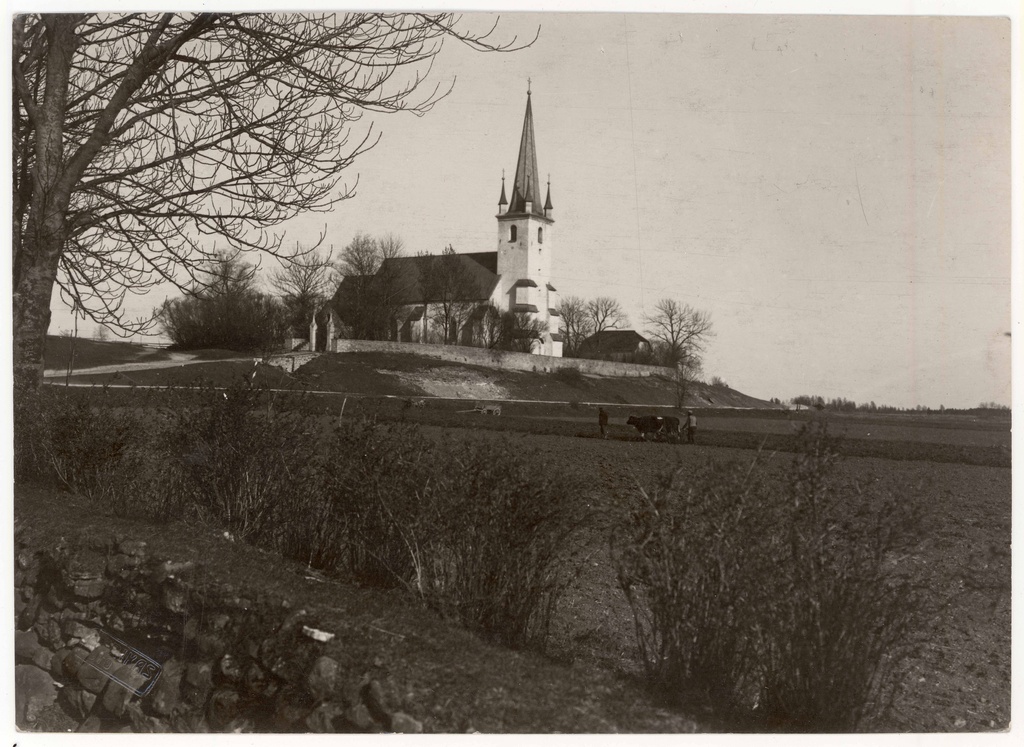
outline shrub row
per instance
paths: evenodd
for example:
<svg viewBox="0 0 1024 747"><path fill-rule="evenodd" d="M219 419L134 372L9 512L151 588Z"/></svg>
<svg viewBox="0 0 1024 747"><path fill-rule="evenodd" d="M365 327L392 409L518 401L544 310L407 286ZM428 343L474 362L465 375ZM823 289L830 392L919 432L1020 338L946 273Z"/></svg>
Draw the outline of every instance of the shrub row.
<svg viewBox="0 0 1024 747"><path fill-rule="evenodd" d="M503 443L451 444L425 436L415 425L350 419L342 426L323 428L303 412L311 405L295 396L270 395L243 382L225 392L208 387L198 391L165 392L143 407L110 407L101 393L92 400L51 388L16 403L16 479L48 480L105 502L115 513L159 520L178 518L213 527L321 569L375 585L405 587L446 616L511 646L544 646L555 605L579 563L568 550L582 522L574 504L577 488L554 477L539 455Z"/></svg>
<svg viewBox="0 0 1024 747"><path fill-rule="evenodd" d="M770 480L757 461L713 465L688 478L681 470L669 475L650 493L638 490L613 537L613 555L621 587L633 609L641 659L654 686L688 702L704 702L725 717L747 719L758 729L819 732L851 732L881 715L900 678L901 664L926 633L930 600L901 572L897 561L923 539L914 495L871 495L854 485L840 485L834 473L837 452L826 428L811 427L801 434L797 453L782 483Z"/></svg>

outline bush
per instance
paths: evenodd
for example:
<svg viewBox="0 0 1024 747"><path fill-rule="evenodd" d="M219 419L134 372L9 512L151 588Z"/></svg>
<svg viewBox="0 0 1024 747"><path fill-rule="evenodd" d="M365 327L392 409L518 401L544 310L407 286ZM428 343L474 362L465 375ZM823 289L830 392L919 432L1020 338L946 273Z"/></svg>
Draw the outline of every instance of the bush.
<svg viewBox="0 0 1024 747"><path fill-rule="evenodd" d="M634 614L640 658L653 687L676 698L709 706L731 716L749 706L756 690L751 616L760 600L755 576L764 569L756 567L759 531L756 508L767 496L755 470L742 470L734 465L717 465L705 468L688 481L682 469L664 477L660 485L649 494L642 490L624 527L613 536L613 555L620 585Z"/></svg>
<svg viewBox="0 0 1024 747"><path fill-rule="evenodd" d="M59 485L88 496L95 497L109 490L109 483L130 470L125 463L138 454L137 447L146 436L140 421L131 410L105 408L93 397L84 399L71 397L65 392L53 387L44 387L34 393L20 395L15 402L15 478L19 481L32 479Z"/></svg>
<svg viewBox="0 0 1024 747"><path fill-rule="evenodd" d="M208 385L198 392L181 392L187 404L173 405L163 413L164 427L155 449L167 466L167 486L186 515L222 527L241 538L249 539L277 548L282 543L289 518L315 499L321 455L316 437L299 405L293 408L291 401L300 399L300 395L287 395L275 404L274 396L243 379L223 391Z"/></svg>
<svg viewBox="0 0 1024 747"><path fill-rule="evenodd" d="M338 430L338 449L347 447L353 458L332 468L334 526L343 527L350 571L366 583L404 585L441 613L510 646L544 645L555 606L572 574L573 562L566 552L569 538L581 525L569 502L575 491L548 476L535 457L519 455L505 444L451 445L425 441L417 429L407 426L376 427L365 423Z"/></svg>
<svg viewBox="0 0 1024 747"><path fill-rule="evenodd" d="M551 375L557 380L570 386L581 386L585 381L584 377L579 368L573 366L560 368L554 371Z"/></svg>
<svg viewBox="0 0 1024 747"><path fill-rule="evenodd" d="M536 454L525 454L506 443L456 445L427 438L414 426L352 419L328 432L305 413L308 404L301 395L273 395L242 380L225 391L209 386L160 392L161 408L110 408L105 395L53 392L19 402L16 459L19 479L50 479L103 500L117 513L151 519L177 518L215 528L328 572L341 573L368 584L406 587L442 614L507 645L544 645L554 610L576 566L567 549L571 535L583 525L573 503L578 491L555 478Z"/></svg>
<svg viewBox="0 0 1024 747"><path fill-rule="evenodd" d="M888 559L919 542L918 517L909 496L869 495L856 485L843 485L835 478L836 446L824 427L810 427L801 434L798 451L783 483L771 483L757 460L749 465L734 464L707 468L687 482L681 472L668 476L650 496L641 491L622 530L615 535L614 555L621 586L634 613L642 661L653 683L685 700L700 699L729 716L748 715L762 728L795 731L852 731L883 712L885 697L898 683L901 661L923 633L926 598L906 579L895 573Z"/></svg>

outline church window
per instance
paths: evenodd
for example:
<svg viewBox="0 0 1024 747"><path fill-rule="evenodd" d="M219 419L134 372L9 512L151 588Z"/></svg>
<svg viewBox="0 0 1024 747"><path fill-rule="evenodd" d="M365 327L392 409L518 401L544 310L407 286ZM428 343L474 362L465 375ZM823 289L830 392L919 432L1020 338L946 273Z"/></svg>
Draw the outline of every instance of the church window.
<svg viewBox="0 0 1024 747"><path fill-rule="evenodd" d="M538 243L543 243L543 229L542 227L538 227Z"/></svg>
<svg viewBox="0 0 1024 747"><path fill-rule="evenodd" d="M509 241L514 243L517 239L517 225L510 225L510 234Z"/></svg>

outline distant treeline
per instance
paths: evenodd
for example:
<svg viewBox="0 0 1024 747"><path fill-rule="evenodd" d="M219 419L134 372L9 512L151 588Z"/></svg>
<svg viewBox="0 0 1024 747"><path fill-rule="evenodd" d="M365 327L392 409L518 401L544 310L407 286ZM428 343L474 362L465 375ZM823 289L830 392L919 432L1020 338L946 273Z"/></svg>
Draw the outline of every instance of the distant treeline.
<svg viewBox="0 0 1024 747"><path fill-rule="evenodd" d="M921 405L910 408L903 408L886 405L878 405L873 401L859 404L854 401L840 397L829 399L816 395L799 395L791 399L792 404L840 412L900 413L904 412L927 413L972 414L988 414L998 412L1009 412L1011 407L994 402L984 402L974 408L947 408L941 405L937 409ZM771 398L773 403L782 404L778 398Z"/></svg>

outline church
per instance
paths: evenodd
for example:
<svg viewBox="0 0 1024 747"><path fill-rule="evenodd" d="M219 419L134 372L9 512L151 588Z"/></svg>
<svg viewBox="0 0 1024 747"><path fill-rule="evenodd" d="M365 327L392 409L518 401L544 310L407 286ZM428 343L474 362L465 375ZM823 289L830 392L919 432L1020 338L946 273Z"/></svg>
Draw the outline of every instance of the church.
<svg viewBox="0 0 1024 747"><path fill-rule="evenodd" d="M509 199L503 176L498 204L496 250L443 256L421 256L386 258L373 278L345 278L320 317L326 329L319 329L315 318L310 327L310 341L317 350L336 350L335 340L344 332L345 307L358 302L353 288L387 284L389 300L388 339L419 344L438 340L436 327L439 315L437 294L431 292L429 278L436 274L437 261L445 261L461 278L456 292L445 297L445 303L454 303L466 310L458 329L449 334L449 342L477 346L485 346L483 325L489 306L499 311L523 312L542 326L541 339L534 343L531 353L559 357L563 354L558 312L559 296L550 281L554 240L554 221L549 181L541 202L542 187L537 163L531 94L529 89L514 179Z"/></svg>

